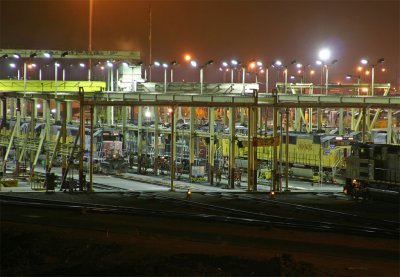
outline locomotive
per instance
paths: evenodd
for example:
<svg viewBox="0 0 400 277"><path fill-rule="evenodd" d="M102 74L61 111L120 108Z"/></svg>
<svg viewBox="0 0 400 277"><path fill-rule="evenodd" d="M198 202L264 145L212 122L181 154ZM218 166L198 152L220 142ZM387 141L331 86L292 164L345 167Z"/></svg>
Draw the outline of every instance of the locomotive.
<svg viewBox="0 0 400 277"><path fill-rule="evenodd" d="M344 192L356 199L361 198L365 199L372 198L399 199L400 185L400 145L361 143L353 143L351 150L351 155L346 159L346 163Z"/></svg>
<svg viewBox="0 0 400 277"><path fill-rule="evenodd" d="M325 181L335 182L337 173L342 169L344 165L343 161L350 151L349 144L353 137L340 137L327 134L315 133L311 133L289 132L288 161L289 171L290 177L299 177L313 180L314 182ZM257 157L260 164L267 165L260 169L261 178L270 179L271 175L273 154L272 146L257 147ZM243 135L243 141L238 134L238 143L235 145L237 154L239 159L246 160L248 153L248 148L246 139ZM282 141L278 146L278 165L285 167L286 159L286 134L282 134ZM229 156L229 139L225 138L222 141L223 156ZM272 133L267 133L266 138L272 138Z"/></svg>

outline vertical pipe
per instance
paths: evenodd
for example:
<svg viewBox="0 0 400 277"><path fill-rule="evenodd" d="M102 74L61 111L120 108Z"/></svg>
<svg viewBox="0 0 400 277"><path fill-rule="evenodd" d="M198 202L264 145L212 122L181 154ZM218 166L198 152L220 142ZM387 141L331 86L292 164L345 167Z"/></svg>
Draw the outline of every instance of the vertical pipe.
<svg viewBox="0 0 400 277"><path fill-rule="evenodd" d="M236 138L235 129L236 110L233 106L229 108L230 115L229 120L230 136L229 157L229 176L230 176L229 180L230 184L230 188L234 188L235 181L234 179L236 167L236 143L235 136Z"/></svg>
<svg viewBox="0 0 400 277"><path fill-rule="evenodd" d="M155 160L156 161L159 155L159 146L158 142L159 134L159 116L158 107L153 107L154 111L155 124L154 133L154 162ZM154 175L158 175L158 164L155 161L154 163Z"/></svg>
<svg viewBox="0 0 400 277"><path fill-rule="evenodd" d="M326 93L324 94L328 95L328 65L325 65L326 69L326 78L325 87L325 91Z"/></svg>
<svg viewBox="0 0 400 277"><path fill-rule="evenodd" d="M57 97L57 81L58 65L56 61L54 64L55 80L54 86L55 94L56 99Z"/></svg>
<svg viewBox="0 0 400 277"><path fill-rule="evenodd" d="M66 130L67 120L68 115L67 114L67 104L64 100L62 103L63 113L61 129L61 140L63 145L67 144L66 143L67 134ZM62 155L62 180L66 180L66 175L65 177L67 165L67 157L64 155Z"/></svg>
<svg viewBox="0 0 400 277"><path fill-rule="evenodd" d="M209 131L209 141L208 162L208 173L209 178L208 178L211 185L213 185L214 175L214 171L213 173L214 167L214 156L215 152L214 135L215 112L213 107L210 107L208 111Z"/></svg>
<svg viewBox="0 0 400 277"><path fill-rule="evenodd" d="M6 129L7 117L7 100L8 99L4 98L0 101L2 101L2 118L0 130L1 132L4 129Z"/></svg>
<svg viewBox="0 0 400 277"><path fill-rule="evenodd" d="M280 163L279 170L279 191L282 191L282 184L283 166L283 113L281 109L280 111L280 141L279 156L279 165Z"/></svg>
<svg viewBox="0 0 400 277"><path fill-rule="evenodd" d="M83 159L85 150L85 131L84 110L84 102L83 89L81 86L79 89L79 93L80 113L80 125L79 132L80 132L79 149L79 190L83 190L85 184L84 175L83 169L84 169L83 163Z"/></svg>
<svg viewBox="0 0 400 277"><path fill-rule="evenodd" d="M371 95L374 96L374 65L372 65L371 80Z"/></svg>
<svg viewBox="0 0 400 277"><path fill-rule="evenodd" d="M286 131L285 154L286 158L285 167L285 177L286 175L285 182L285 191L289 191L289 108L286 108Z"/></svg>
<svg viewBox="0 0 400 277"><path fill-rule="evenodd" d="M362 143L365 143L365 137L366 133L365 135L366 129L366 109L365 106L362 110Z"/></svg>
<svg viewBox="0 0 400 277"><path fill-rule="evenodd" d="M168 69L164 68L164 93L166 93L167 87L167 70Z"/></svg>
<svg viewBox="0 0 400 277"><path fill-rule="evenodd" d="M174 152L175 144L175 106L172 106L171 119L171 152L170 171L170 191L174 191L174 187L175 169L175 150Z"/></svg>
<svg viewBox="0 0 400 277"><path fill-rule="evenodd" d="M284 94L288 93L287 92L287 83L288 69L286 65L284 72Z"/></svg>
<svg viewBox="0 0 400 277"><path fill-rule="evenodd" d="M143 130L142 127L143 119L142 121L143 115L143 106L138 106L138 127L137 131L138 129L137 135L138 133L137 140L137 150L138 164L137 171L140 175L141 171L141 164L143 148L142 137Z"/></svg>
<svg viewBox="0 0 400 277"><path fill-rule="evenodd" d="M392 130L393 126L392 125L392 110L390 107L387 111L388 115L387 128L387 139L386 143L389 144L391 143L392 133L393 135Z"/></svg>
<svg viewBox="0 0 400 277"><path fill-rule="evenodd" d="M242 95L246 94L245 93L245 73L246 75L245 71L245 67L242 67L242 87L243 85L242 91Z"/></svg>
<svg viewBox="0 0 400 277"><path fill-rule="evenodd" d="M203 94L203 67L201 67L200 70L200 94Z"/></svg>
<svg viewBox="0 0 400 277"><path fill-rule="evenodd" d="M94 106L90 106L90 129L91 127L90 134L90 168L89 173L90 171L89 182L90 180L88 190L90 192L94 191L93 190L93 172L94 166L93 168L94 161L93 157L94 149Z"/></svg>
<svg viewBox="0 0 400 277"><path fill-rule="evenodd" d="M277 158L278 156L277 151L277 147L279 139L277 133L278 121L277 116L278 118L278 109L276 105L273 108L273 136L274 140L273 149L273 176L272 174L273 180L273 184L271 188L272 191L278 191L278 182L279 178L278 171L278 165ZM276 98L277 96L275 95L275 104L276 104L277 99Z"/></svg>
<svg viewBox="0 0 400 277"><path fill-rule="evenodd" d="M189 155L190 173L190 177L193 177L192 170L193 165L194 167L194 159L195 135L195 107L190 107L190 128L189 147Z"/></svg>
<svg viewBox="0 0 400 277"><path fill-rule="evenodd" d="M24 98L26 94L27 84L27 65L25 61L24 63L24 68L23 66L24 74L23 72L24 76Z"/></svg>
<svg viewBox="0 0 400 277"><path fill-rule="evenodd" d="M343 119L344 119L343 117L344 113L344 109L342 108L340 108L339 111L339 135L343 135L344 133L344 123Z"/></svg>
<svg viewBox="0 0 400 277"><path fill-rule="evenodd" d="M247 142L248 146L247 161L247 190L252 192L253 188L253 147L251 139L253 134L253 121L254 121L251 107L247 107L248 117L248 123Z"/></svg>

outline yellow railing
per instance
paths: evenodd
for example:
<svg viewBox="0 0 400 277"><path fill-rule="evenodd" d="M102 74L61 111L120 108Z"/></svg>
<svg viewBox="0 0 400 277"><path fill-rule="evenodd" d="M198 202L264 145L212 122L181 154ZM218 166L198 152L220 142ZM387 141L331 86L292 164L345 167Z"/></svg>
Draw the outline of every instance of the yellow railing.
<svg viewBox="0 0 400 277"><path fill-rule="evenodd" d="M83 87L84 93L91 92L102 91L106 88L106 83L102 81L59 81L55 82L55 80L26 80L26 88L23 80L0 80L0 91L10 91L25 92L23 91L32 92L79 92L79 87Z"/></svg>

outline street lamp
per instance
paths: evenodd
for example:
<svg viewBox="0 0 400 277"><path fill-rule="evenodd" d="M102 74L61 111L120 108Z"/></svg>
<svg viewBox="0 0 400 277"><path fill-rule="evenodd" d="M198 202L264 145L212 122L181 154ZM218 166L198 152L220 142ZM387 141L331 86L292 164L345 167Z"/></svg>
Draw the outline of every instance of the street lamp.
<svg viewBox="0 0 400 277"><path fill-rule="evenodd" d="M173 67L178 65L178 63L174 60L175 61L171 61L170 64L171 70L170 74L171 74L170 76L171 80L171 84L173 81Z"/></svg>
<svg viewBox="0 0 400 277"><path fill-rule="evenodd" d="M200 94L203 94L203 75L204 67L208 66L209 65L213 64L214 61L213 60L209 60L209 61L204 64L205 65L200 66ZM193 60L191 60L190 64L194 67L198 67L198 65L197 61Z"/></svg>
<svg viewBox="0 0 400 277"><path fill-rule="evenodd" d="M371 64L371 95L374 96L374 72L375 74L374 70L375 64ZM364 58L360 60L361 64L365 65L369 64L369 60ZM377 60L377 64L382 64L384 62L384 58L381 58Z"/></svg>
<svg viewBox="0 0 400 277"><path fill-rule="evenodd" d="M157 67L161 67L161 65L164 69L164 93L166 93L167 81L166 82L167 78L167 74L168 64L166 63L162 63L162 64L158 61L156 61L152 64Z"/></svg>
<svg viewBox="0 0 400 277"><path fill-rule="evenodd" d="M317 61L318 66L323 64L326 71L325 74L326 79L325 80L325 88L326 96L328 93L328 66L327 62L331 57L331 51L328 49L326 48L319 51L318 56L320 60ZM331 64L334 64L338 61L335 59L333 60L332 60Z"/></svg>

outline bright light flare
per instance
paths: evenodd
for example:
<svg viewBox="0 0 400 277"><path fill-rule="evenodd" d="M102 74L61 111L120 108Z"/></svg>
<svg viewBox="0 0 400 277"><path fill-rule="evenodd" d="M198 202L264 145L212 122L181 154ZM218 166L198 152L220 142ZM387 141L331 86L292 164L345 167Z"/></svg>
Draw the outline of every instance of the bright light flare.
<svg viewBox="0 0 400 277"><path fill-rule="evenodd" d="M190 61L191 66L196 67L197 67L197 62L193 60Z"/></svg>
<svg viewBox="0 0 400 277"><path fill-rule="evenodd" d="M326 49L321 49L318 54L318 57L323 61L328 61L326 60L330 59L331 55L331 51L329 49L325 48Z"/></svg>
<svg viewBox="0 0 400 277"><path fill-rule="evenodd" d="M368 60L366 59L361 59L360 63L361 61L361 64L365 65L368 64Z"/></svg>
<svg viewBox="0 0 400 277"><path fill-rule="evenodd" d="M190 62L192 59L191 55L190 54L186 54L184 55L184 59L186 62Z"/></svg>

